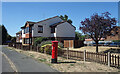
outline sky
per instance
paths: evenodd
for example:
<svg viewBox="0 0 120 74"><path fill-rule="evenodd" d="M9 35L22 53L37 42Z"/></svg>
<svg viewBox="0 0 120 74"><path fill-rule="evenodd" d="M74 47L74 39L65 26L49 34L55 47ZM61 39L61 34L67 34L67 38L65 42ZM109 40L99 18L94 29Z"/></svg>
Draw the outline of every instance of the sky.
<svg viewBox="0 0 120 74"><path fill-rule="evenodd" d="M100 14L105 12L107 11L111 13L111 17L116 17L114 18L118 19L118 2L2 2L2 20L3 26L4 24L7 29L9 34L13 36L15 36L16 32L20 31L21 30L20 27L22 27L25 23L27 21L31 21L35 22L46 19L52 17L56 16L56 15L60 16L58 15L66 15L64 14L68 15L69 19L70 19L74 22L72 24L76 27L76 31L80 31L81 32L79 29L80 24L81 26L80 22L86 18L88 18L95 13L96 13Z"/></svg>

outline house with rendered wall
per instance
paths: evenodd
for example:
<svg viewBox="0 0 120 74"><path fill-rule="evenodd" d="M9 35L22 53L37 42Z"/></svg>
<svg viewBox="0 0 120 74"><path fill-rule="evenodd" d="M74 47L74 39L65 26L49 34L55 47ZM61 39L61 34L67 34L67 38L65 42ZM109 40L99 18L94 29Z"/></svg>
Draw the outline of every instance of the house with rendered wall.
<svg viewBox="0 0 120 74"><path fill-rule="evenodd" d="M39 37L48 37L52 40L61 40L59 41L66 40L74 40L75 36L75 32L76 28L71 24L67 23L69 22L64 21L60 18L58 17L60 16L54 16L56 17L52 17L41 21L35 22L27 21L23 27L21 27L22 31L22 45L33 45L34 38Z"/></svg>
<svg viewBox="0 0 120 74"><path fill-rule="evenodd" d="M16 42L18 43L22 43L22 31L20 31L16 33Z"/></svg>

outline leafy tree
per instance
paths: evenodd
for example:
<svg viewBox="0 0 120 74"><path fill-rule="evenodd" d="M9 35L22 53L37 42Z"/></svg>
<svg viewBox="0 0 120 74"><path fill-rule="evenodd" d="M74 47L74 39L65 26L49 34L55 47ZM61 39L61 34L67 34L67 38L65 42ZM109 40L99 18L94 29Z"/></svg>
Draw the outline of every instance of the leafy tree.
<svg viewBox="0 0 120 74"><path fill-rule="evenodd" d="M12 43L16 42L16 37L11 37L11 42L14 42Z"/></svg>
<svg viewBox="0 0 120 74"><path fill-rule="evenodd" d="M2 30L2 44L6 43L7 39L7 34L8 36L7 30L4 26L4 25L1 26Z"/></svg>
<svg viewBox="0 0 120 74"><path fill-rule="evenodd" d="M10 41L12 37L7 33L7 30L4 25L0 25L0 45L2 42L2 44L7 43L5 42L9 40Z"/></svg>
<svg viewBox="0 0 120 74"><path fill-rule="evenodd" d="M2 45L2 26L0 24L0 45Z"/></svg>
<svg viewBox="0 0 120 74"><path fill-rule="evenodd" d="M83 35L80 33L79 32L75 32L75 40L84 40L85 39L85 35Z"/></svg>
<svg viewBox="0 0 120 74"><path fill-rule="evenodd" d="M72 20L67 18L69 17L66 15L62 16L61 14L60 17L60 18L65 21L66 21L71 24L72 24Z"/></svg>
<svg viewBox="0 0 120 74"><path fill-rule="evenodd" d="M10 41L12 38L8 33L7 37L7 41L8 39Z"/></svg>
<svg viewBox="0 0 120 74"><path fill-rule="evenodd" d="M80 30L84 31L82 32L86 34L87 34L95 41L96 45L96 52L98 52L98 43L102 37L105 37L107 35L112 35L110 34L113 27L114 26L116 26L116 22L117 22L115 18L111 18L110 15L112 15L108 12L104 12L106 13L102 13L102 15L98 15L97 13L92 15L90 18L87 18L83 21L81 21L81 25Z"/></svg>

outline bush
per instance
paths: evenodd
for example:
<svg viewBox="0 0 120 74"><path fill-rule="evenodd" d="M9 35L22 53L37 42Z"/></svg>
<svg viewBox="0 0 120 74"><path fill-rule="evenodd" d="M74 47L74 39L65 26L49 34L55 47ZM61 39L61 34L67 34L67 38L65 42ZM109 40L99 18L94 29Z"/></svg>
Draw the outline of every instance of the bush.
<svg viewBox="0 0 120 74"><path fill-rule="evenodd" d="M50 40L46 41L40 42L42 43L37 46L41 46L40 47L45 45L48 44L52 44L52 41ZM59 42L58 41L58 46L59 48L63 48L63 43Z"/></svg>
<svg viewBox="0 0 120 74"><path fill-rule="evenodd" d="M34 46L38 46L36 45L39 44L43 41L45 41L49 39L46 37L38 37L34 39Z"/></svg>
<svg viewBox="0 0 120 74"><path fill-rule="evenodd" d="M46 41L41 42L41 44L37 45L41 47L42 46L48 44L52 44L52 41L50 40Z"/></svg>
<svg viewBox="0 0 120 74"><path fill-rule="evenodd" d="M113 40L113 42L120 42L120 40Z"/></svg>
<svg viewBox="0 0 120 74"><path fill-rule="evenodd" d="M64 45L62 44L64 43L58 42L58 46L61 48L63 48Z"/></svg>
<svg viewBox="0 0 120 74"><path fill-rule="evenodd" d="M52 45L51 44L47 44L42 46L41 47L40 52L44 53L43 52L45 51L45 53L51 55L52 53ZM61 55L62 51L62 50L58 45L58 55Z"/></svg>
<svg viewBox="0 0 120 74"><path fill-rule="evenodd" d="M48 54L51 55L52 53L52 46L48 45L45 47L45 51L47 55Z"/></svg>
<svg viewBox="0 0 120 74"><path fill-rule="evenodd" d="M40 48L40 52L43 53L44 53L44 48Z"/></svg>

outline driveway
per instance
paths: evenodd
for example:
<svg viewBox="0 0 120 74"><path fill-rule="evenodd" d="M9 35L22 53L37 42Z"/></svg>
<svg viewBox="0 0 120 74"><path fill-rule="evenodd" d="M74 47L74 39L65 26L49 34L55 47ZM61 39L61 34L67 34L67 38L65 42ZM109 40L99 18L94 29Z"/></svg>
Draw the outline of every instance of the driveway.
<svg viewBox="0 0 120 74"><path fill-rule="evenodd" d="M27 56L23 54L19 53L14 50L11 50L7 48L4 47L6 46L2 47L2 51L9 59L10 61L11 59L11 61L14 65L16 67L13 67L19 72L58 72L47 65L43 63L41 63L37 61L36 61L30 57ZM3 55L2 58L2 63L3 61L2 66L3 70L1 71L6 72L6 71L9 72L13 72L14 69L12 69L12 66L10 69L10 64L9 64L8 59L6 59ZM7 69L5 68L8 67Z"/></svg>

